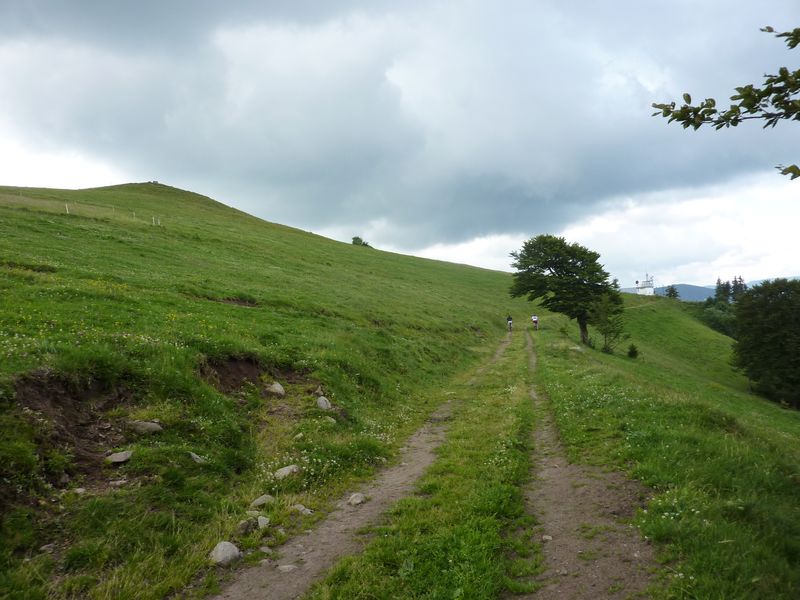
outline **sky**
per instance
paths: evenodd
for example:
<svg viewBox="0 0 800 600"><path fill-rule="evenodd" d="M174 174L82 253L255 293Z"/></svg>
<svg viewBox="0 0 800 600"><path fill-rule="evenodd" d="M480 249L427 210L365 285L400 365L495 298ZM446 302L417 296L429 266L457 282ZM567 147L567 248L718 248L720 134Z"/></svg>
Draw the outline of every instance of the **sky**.
<svg viewBox="0 0 800 600"><path fill-rule="evenodd" d="M799 123L784 123L764 131L757 122L722 131L685 129L653 116L652 102L680 101L683 92L724 103L738 85L757 82L782 66L798 69L800 52L758 29L770 25L780 32L800 26L800 7L795 0L749 2L674 0L668 4L647 0L480 0L328 1L104 0L0 0L0 185L77 188L153 180L203 194L262 218L348 242L357 235L379 249L510 271L511 253L536 234L553 233L600 253L605 269L626 288L652 274L656 284L685 283L705 285L739 276L749 280L800 275L800 183L779 175L774 166L800 162Z"/></svg>

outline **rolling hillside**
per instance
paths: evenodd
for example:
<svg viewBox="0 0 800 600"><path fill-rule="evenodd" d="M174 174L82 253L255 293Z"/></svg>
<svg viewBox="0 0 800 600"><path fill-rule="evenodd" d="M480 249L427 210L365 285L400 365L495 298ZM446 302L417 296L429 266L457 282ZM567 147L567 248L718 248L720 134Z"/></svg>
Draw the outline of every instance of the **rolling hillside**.
<svg viewBox="0 0 800 600"><path fill-rule="evenodd" d="M209 548L235 531L251 500L266 492L288 499L269 508L271 544L277 545L315 523L346 486L397 460L399 446L445 400L448 389L468 390L464 374L490 358L505 335L505 314L525 326L531 305L508 296L509 274L398 255L337 242L254 218L205 197L150 182L76 191L0 187L0 598L162 598L187 589L198 596L215 589L223 574L207 565ZM647 507L634 520L659 551L664 567L657 597L793 598L800 589L800 417L749 393L747 381L729 367L730 340L701 325L679 301L625 295L627 326L641 356L608 355L579 346L575 324L540 310L542 329L534 334L538 363L534 384L548 400L571 458L623 471L648 485ZM485 393L511 423L508 396L524 408L528 373L522 338L518 336ZM514 441L516 478L524 478L526 428L496 419L491 426ZM476 402L468 440L477 441L490 404ZM262 558L260 537L244 532L238 536L251 562ZM386 565L367 570L379 578L354 587L379 597ZM302 475L281 481L273 473L289 464L301 465ZM403 531L407 547L423 547L425 531ZM294 501L320 510L301 519L290 511ZM115 466L104 460L110 452L133 451L127 461ZM149 435L140 423L154 423L162 430ZM330 400L330 410L317 402L320 393ZM509 575L493 562L498 581ZM502 494L519 493L503 482ZM499 542L486 552L505 552ZM269 388L280 382L286 395ZM438 467L449 476L456 467Z"/></svg>

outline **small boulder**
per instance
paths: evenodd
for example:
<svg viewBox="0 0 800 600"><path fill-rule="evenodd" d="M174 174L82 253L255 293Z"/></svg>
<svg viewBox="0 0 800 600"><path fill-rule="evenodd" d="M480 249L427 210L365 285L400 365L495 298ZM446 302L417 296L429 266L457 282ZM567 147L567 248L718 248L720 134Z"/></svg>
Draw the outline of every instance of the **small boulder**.
<svg viewBox="0 0 800 600"><path fill-rule="evenodd" d="M264 494L251 502L250 505L251 508L257 508L274 502L275 498L269 494Z"/></svg>
<svg viewBox="0 0 800 600"><path fill-rule="evenodd" d="M549 535L542 535L542 538L541 538L543 542L548 542L553 540L553 537Z"/></svg>
<svg viewBox="0 0 800 600"><path fill-rule="evenodd" d="M268 527L270 522L270 518L263 516L258 516L257 519L257 526L259 530L262 530Z"/></svg>
<svg viewBox="0 0 800 600"><path fill-rule="evenodd" d="M281 397L279 398L285 397L286 393L284 388L279 382L275 382L266 388L266 393L274 396Z"/></svg>
<svg viewBox="0 0 800 600"><path fill-rule="evenodd" d="M74 489L74 493L78 495L82 495L86 493L86 488L82 487L78 487Z"/></svg>
<svg viewBox="0 0 800 600"><path fill-rule="evenodd" d="M288 564L284 565L277 566L277 570L281 572L286 573L291 572L297 569L297 566L293 564Z"/></svg>
<svg viewBox="0 0 800 600"><path fill-rule="evenodd" d="M319 396L316 401L317 406L322 410L331 410L332 408L331 402L324 396Z"/></svg>
<svg viewBox="0 0 800 600"><path fill-rule="evenodd" d="M129 461L134 451L128 451L118 452L110 455L105 458L105 462L112 464L121 464Z"/></svg>
<svg viewBox="0 0 800 600"><path fill-rule="evenodd" d="M352 506L357 506L364 503L366 501L366 497L361 493L354 493L348 499L347 503Z"/></svg>
<svg viewBox="0 0 800 600"><path fill-rule="evenodd" d="M227 541L223 541L218 543L209 555L210 560L216 565L225 566L241 558L242 554L240 550L233 544Z"/></svg>
<svg viewBox="0 0 800 600"><path fill-rule="evenodd" d="M162 426L155 422L149 421L145 421L133 420L128 423L128 425L131 429L140 434L151 434L159 432L163 430Z"/></svg>
<svg viewBox="0 0 800 600"><path fill-rule="evenodd" d="M274 477L279 480L284 479L289 476L300 472L300 468L297 464L292 464L277 470L274 474Z"/></svg>

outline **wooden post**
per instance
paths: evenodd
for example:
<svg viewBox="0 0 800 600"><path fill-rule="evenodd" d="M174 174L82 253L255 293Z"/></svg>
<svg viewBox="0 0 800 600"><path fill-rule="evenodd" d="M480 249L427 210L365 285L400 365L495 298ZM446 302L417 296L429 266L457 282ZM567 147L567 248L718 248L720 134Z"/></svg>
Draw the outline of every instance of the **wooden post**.
<svg viewBox="0 0 800 600"><path fill-rule="evenodd" d="M68 205L69 204L65 203L66 213L68 215L70 214L69 211Z"/></svg>

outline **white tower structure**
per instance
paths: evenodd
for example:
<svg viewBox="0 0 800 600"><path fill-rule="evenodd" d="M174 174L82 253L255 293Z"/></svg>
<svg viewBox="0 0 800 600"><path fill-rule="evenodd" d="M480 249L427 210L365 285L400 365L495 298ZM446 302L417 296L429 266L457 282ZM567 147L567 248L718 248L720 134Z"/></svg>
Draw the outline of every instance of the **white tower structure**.
<svg viewBox="0 0 800 600"><path fill-rule="evenodd" d="M641 282L637 280L636 285L637 294L641 295L650 296L654 295L654 278L652 275L646 274L645 279Z"/></svg>

